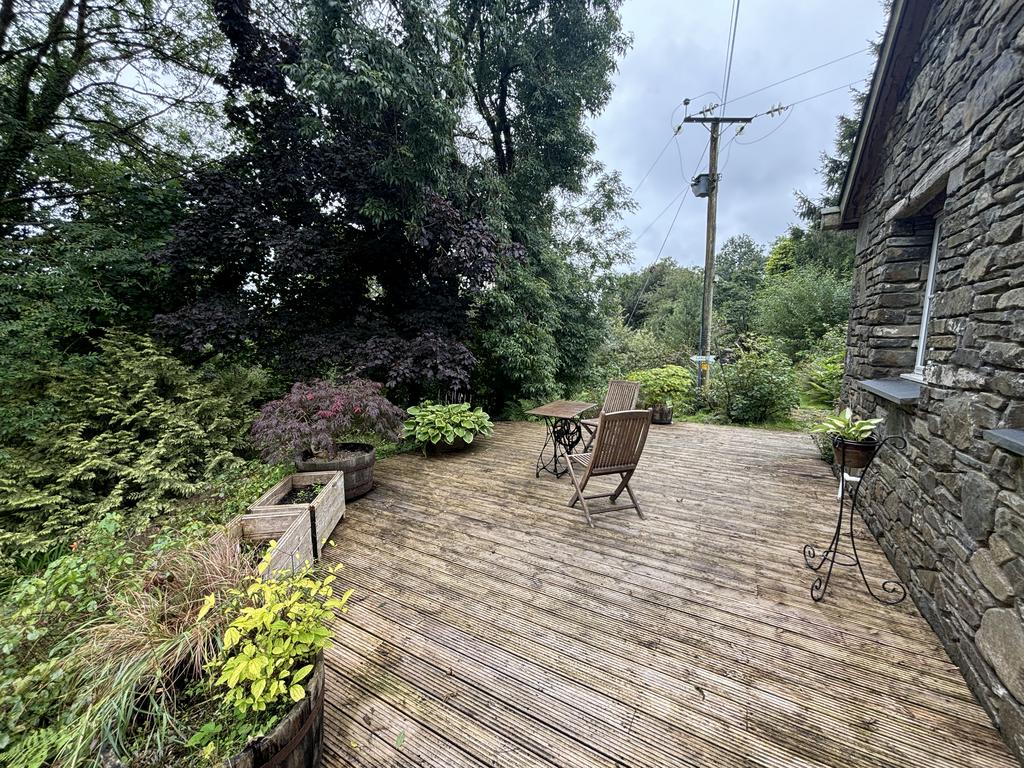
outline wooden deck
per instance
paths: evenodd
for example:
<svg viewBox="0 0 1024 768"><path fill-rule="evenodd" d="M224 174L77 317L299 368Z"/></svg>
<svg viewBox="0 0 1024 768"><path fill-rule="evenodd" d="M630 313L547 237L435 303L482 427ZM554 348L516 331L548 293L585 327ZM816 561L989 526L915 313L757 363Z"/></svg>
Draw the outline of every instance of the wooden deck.
<svg viewBox="0 0 1024 768"><path fill-rule="evenodd" d="M800 546L827 541L834 521L835 482L806 437L795 434L685 424L654 428L633 484L648 519L626 511L596 518L596 529L588 529L580 511L567 508L570 480L534 476L534 458L544 438L542 425L499 424L493 437L460 454L428 459L412 453L377 464L377 490L350 505L327 556L346 565L340 581L356 590L349 613L335 626L335 645L328 653L325 766L558 766L573 768L640 766L844 766L1014 766L1005 746L912 602L886 608L869 599L854 573L838 568L825 603L812 603ZM892 577L891 567L868 537L861 548L869 576Z"/></svg>

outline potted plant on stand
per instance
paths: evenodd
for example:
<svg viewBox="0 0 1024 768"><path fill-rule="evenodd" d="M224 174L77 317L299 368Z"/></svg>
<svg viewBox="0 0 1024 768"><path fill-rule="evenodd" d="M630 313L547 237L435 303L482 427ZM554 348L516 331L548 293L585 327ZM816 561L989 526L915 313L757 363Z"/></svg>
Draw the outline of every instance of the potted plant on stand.
<svg viewBox="0 0 1024 768"><path fill-rule="evenodd" d="M677 407L679 411L688 410L692 404L694 384L693 377L688 369L677 365L669 365L658 368L635 371L627 375L628 380L640 382L640 400L642 407L651 409L653 424L672 424L673 412Z"/></svg>
<svg viewBox="0 0 1024 768"><path fill-rule="evenodd" d="M839 414L828 417L811 428L811 433L828 435L832 440L834 460L837 465L842 465L848 468L859 469L867 466L878 447L878 441L874 433L879 424L883 422L882 418L860 419L855 417L849 407Z"/></svg>
<svg viewBox="0 0 1024 768"><path fill-rule="evenodd" d="M265 460L277 463L294 462L300 472L342 471L344 475L345 497L349 502L372 489L376 450L370 440L391 441L399 438L405 413L384 396L382 385L368 380L358 379L345 384L338 384L324 380L295 383L287 395L264 405L252 428L252 438Z"/></svg>

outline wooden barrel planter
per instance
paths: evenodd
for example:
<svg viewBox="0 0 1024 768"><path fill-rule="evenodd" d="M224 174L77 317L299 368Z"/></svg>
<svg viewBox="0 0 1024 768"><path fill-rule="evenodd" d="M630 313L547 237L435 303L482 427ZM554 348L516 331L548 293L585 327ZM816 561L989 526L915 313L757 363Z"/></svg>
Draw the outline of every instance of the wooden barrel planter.
<svg viewBox="0 0 1024 768"><path fill-rule="evenodd" d="M314 670L306 686L306 697L295 704L292 708L271 732L247 746L244 750L224 763L225 768L318 768L322 761L324 686L325 667L322 653L317 658Z"/></svg>
<svg viewBox="0 0 1024 768"><path fill-rule="evenodd" d="M667 425L672 423L673 419L673 407L666 405L657 405L651 407L652 415L652 424Z"/></svg>
<svg viewBox="0 0 1024 768"><path fill-rule="evenodd" d="M221 763L222 768L319 768L322 760L323 723L325 663L320 653L315 662L314 670L305 686L306 696L294 705L273 729L263 737L247 745L241 752ZM99 752L100 764L105 768L126 768L125 764L105 747Z"/></svg>
<svg viewBox="0 0 1024 768"><path fill-rule="evenodd" d="M338 455L331 460L314 458L296 461L297 469L301 472L343 471L344 475L345 497L346 501L351 501L364 495L372 490L374 481L374 468L376 457L375 447L369 444L353 443L346 443L338 446Z"/></svg>

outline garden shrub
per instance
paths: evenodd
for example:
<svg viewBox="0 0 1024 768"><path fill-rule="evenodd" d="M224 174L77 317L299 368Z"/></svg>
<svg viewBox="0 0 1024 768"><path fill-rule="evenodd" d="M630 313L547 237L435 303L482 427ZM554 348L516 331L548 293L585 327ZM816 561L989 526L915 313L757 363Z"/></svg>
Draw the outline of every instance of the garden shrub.
<svg viewBox="0 0 1024 768"><path fill-rule="evenodd" d="M845 323L848 317L850 296L850 280L818 267L804 266L770 276L755 296L754 328L757 333L775 338L787 354L795 355L810 348L828 330L838 324Z"/></svg>
<svg viewBox="0 0 1024 768"><path fill-rule="evenodd" d="M689 412L692 408L694 400L694 377L688 369L677 365L669 365L658 368L636 371L629 374L626 379L640 383L640 406L646 408L663 405L674 409L677 414Z"/></svg>
<svg viewBox="0 0 1024 768"><path fill-rule="evenodd" d="M472 410L468 403L443 404L424 403L408 409L409 418L404 425L405 436L413 440L424 449L442 442L450 446L459 438L470 444L476 435L490 435L494 429L488 414L478 407Z"/></svg>
<svg viewBox="0 0 1024 768"><path fill-rule="evenodd" d="M203 376L157 348L149 338L113 331L99 342L99 352L83 357L67 370L55 375L46 393L57 417L17 443L0 447L0 550L27 553L47 549L56 542L72 540L81 524L118 510L143 520L167 508L168 501L197 492L204 477L238 460L233 451L242 446L252 411L215 392Z"/></svg>
<svg viewBox="0 0 1024 768"><path fill-rule="evenodd" d="M363 439L392 442L400 436L405 413L384 396L382 385L365 379L358 379L346 384L337 384L324 380L316 380L310 383L297 382L285 396L264 405L252 428L253 441L268 461L288 463L311 456L334 458L341 443Z"/></svg>
<svg viewBox="0 0 1024 768"><path fill-rule="evenodd" d="M241 589L232 589L222 610L232 619L224 631L220 654L208 665L206 685L222 703L217 716L203 725L190 740L190 745L201 746L206 759L227 758L239 751L249 739L266 734L292 705L305 697L304 685L312 672L317 655L330 644L330 623L336 611L345 612L351 589L336 600L331 586L341 565L325 568L322 575L308 565L298 571L276 573L272 579L251 578ZM200 618L216 606L217 594L209 594L200 613ZM261 575L269 565L269 551L258 569Z"/></svg>
<svg viewBox="0 0 1024 768"><path fill-rule="evenodd" d="M787 418L798 401L795 377L791 360L769 339L753 337L746 339L734 363L721 366L717 376L712 375L712 398L716 412L727 421L738 423L763 423Z"/></svg>
<svg viewBox="0 0 1024 768"><path fill-rule="evenodd" d="M243 604L256 605L262 598L239 592L257 582L256 562L229 539L212 537L218 526L240 512L281 475L282 470L256 461L221 471L196 497L174 503L161 528L133 534L131 522L114 513L77 531L76 541L40 572L11 581L0 594L0 701L0 766L14 768L59 764L66 768L94 764L96 747L104 742L120 755L133 754L136 766L196 765L206 761L198 753L202 747L223 754L238 747L238 728L256 727L267 715L239 720L231 707L216 708L224 693L215 690L213 672L206 667L219 657L228 625L241 619ZM189 745L194 729L209 716L222 726ZM184 706L202 706L213 698L215 708L194 713L181 711ZM320 581L320 576L307 570L300 577ZM321 613L325 607L319 602L309 609ZM186 690L190 680L198 690Z"/></svg>
<svg viewBox="0 0 1024 768"><path fill-rule="evenodd" d="M837 325L831 329L809 350L800 367L800 389L806 404L832 409L838 403L843 379L846 347L846 329L844 325Z"/></svg>

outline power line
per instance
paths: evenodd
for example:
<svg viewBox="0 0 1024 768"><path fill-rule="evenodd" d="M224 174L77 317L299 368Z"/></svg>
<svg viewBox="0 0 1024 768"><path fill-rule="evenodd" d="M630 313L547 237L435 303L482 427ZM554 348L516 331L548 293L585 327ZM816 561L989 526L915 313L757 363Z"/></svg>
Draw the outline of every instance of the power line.
<svg viewBox="0 0 1024 768"><path fill-rule="evenodd" d="M687 187L684 185L683 187L669 202L659 213L641 232L634 240L634 243L638 243L643 237L664 214L676 201L681 195L685 194Z"/></svg>
<svg viewBox="0 0 1024 768"><path fill-rule="evenodd" d="M729 36L729 41L727 49L726 67L723 79L722 100L720 115L724 115L724 108L726 103L728 103L728 90L731 78L731 71L735 47L735 40L738 27L738 18L740 6L740 0L733 0Z"/></svg>
<svg viewBox="0 0 1024 768"><path fill-rule="evenodd" d="M823 68L871 50L871 48L867 47L815 66L749 92L733 99L727 103L731 104L774 87Z"/></svg>
<svg viewBox="0 0 1024 768"><path fill-rule="evenodd" d="M676 209L673 219L656 256L650 267L654 266L662 254L676 222L687 194L690 190L689 186L685 186L676 197L682 196ZM649 273L643 285L637 294L632 308L626 320L626 325L631 321L642 297L650 283L653 273L653 269L649 267ZM694 174L698 170L709 147L710 143L710 137L700 156L694 169ZM644 231L641 236L652 226L671 205L675 197Z"/></svg>
<svg viewBox="0 0 1024 768"><path fill-rule="evenodd" d="M633 190L633 194L637 192L651 173L672 142L677 136L679 131L677 129L668 139L656 157Z"/></svg>
<svg viewBox="0 0 1024 768"><path fill-rule="evenodd" d="M860 79L854 81L819 93L793 102L784 108L788 109L792 107L834 92L868 82L871 78L869 77Z"/></svg>

